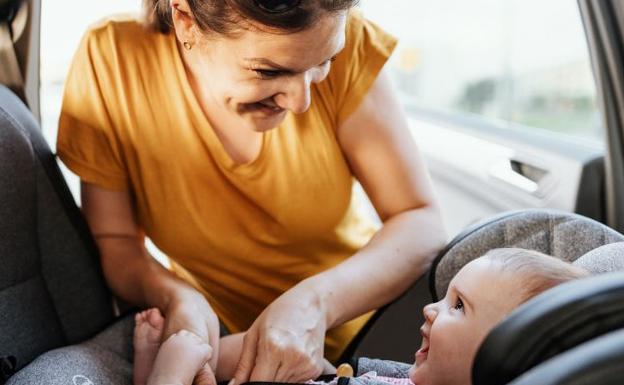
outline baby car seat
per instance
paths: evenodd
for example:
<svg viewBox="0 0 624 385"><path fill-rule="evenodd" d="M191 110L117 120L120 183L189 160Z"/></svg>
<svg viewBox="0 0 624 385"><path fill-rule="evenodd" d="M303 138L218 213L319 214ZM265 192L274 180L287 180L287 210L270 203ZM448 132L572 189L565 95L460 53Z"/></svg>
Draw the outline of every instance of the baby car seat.
<svg viewBox="0 0 624 385"><path fill-rule="evenodd" d="M436 301L445 294L450 281L465 264L483 255L491 249L505 247L515 247L535 250L572 262L587 253L601 246L616 242L624 241L623 235L596 221L580 215L553 210L541 209L530 209L504 213L492 218L473 225L453 239L435 259L430 270L430 290L432 298Z"/></svg>
<svg viewBox="0 0 624 385"><path fill-rule="evenodd" d="M505 213L472 226L454 239L437 257L430 272L430 291L434 302L443 296L452 277L468 262L483 255L490 249L504 247L517 247L535 250L564 259L589 270L594 276L560 285L539 295L518 308L488 335L478 351L473 367L473 385L480 385L531 384L564 384L576 384L570 376L564 376L562 372L571 361L571 357L579 359L575 364L584 368L596 367L596 375L624 383L621 369L605 374L609 370L614 368L610 360L623 349L615 332L624 327L624 244L624 236L602 224L580 215L544 209L532 209ZM603 353L594 357L581 358L583 352L594 351ZM616 336L613 340L600 343L612 335ZM583 376L585 382L590 376Z"/></svg>
<svg viewBox="0 0 624 385"><path fill-rule="evenodd" d="M486 337L476 356L472 371L473 385L505 385L536 366L559 358L559 354L564 353L581 346L593 346L593 339L624 329L624 270L589 277L560 285L537 296L521 306L513 312ZM603 374L607 370L603 365L615 354L623 352L622 338L616 338L612 341L598 343L600 347L584 347L582 351L599 351L606 349L603 356L591 355L584 357L578 353L572 354L579 359L574 363L580 367L603 367L599 372ZM540 376L549 376L547 369L536 369L540 374L526 374L526 378L536 379L535 384L544 384ZM619 378L620 384L624 383L623 370L618 370L605 377L610 379ZM619 340L620 346L612 348L607 346L617 345ZM563 364L552 364L561 369ZM620 248L624 249L624 243L619 243ZM522 384L532 383L525 379Z"/></svg>
<svg viewBox="0 0 624 385"><path fill-rule="evenodd" d="M9 382L14 384L53 383L52 378L42 377L42 366L37 366L27 374L19 371L43 353L63 346L77 343L93 336L115 321L111 295L101 271L97 251L86 224L65 183L54 157L46 143L36 122L24 104L6 87L0 86L0 331L0 385L10 378ZM132 320L124 320L98 336L95 342L81 346L81 354L72 355L65 351L62 356L51 353L50 365L57 365L51 373L61 373L62 362L73 366L89 360L89 367L109 365L123 371L131 371L131 351L115 345L119 334L132 333ZM66 378L59 378L58 384L71 384L76 373ZM107 383L115 383L115 376L109 375Z"/></svg>
<svg viewBox="0 0 624 385"><path fill-rule="evenodd" d="M624 330L620 329L587 342L540 365L521 376L508 385L532 385L536 384L545 385L620 385L624 383L624 341Z"/></svg>

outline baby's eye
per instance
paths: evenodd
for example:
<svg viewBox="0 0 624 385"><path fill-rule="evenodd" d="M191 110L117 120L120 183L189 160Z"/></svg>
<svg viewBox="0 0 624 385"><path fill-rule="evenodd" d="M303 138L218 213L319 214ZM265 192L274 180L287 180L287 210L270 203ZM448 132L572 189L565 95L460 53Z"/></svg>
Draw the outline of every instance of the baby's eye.
<svg viewBox="0 0 624 385"><path fill-rule="evenodd" d="M464 311L464 305L462 299L458 297L454 306L453 307L455 310Z"/></svg>

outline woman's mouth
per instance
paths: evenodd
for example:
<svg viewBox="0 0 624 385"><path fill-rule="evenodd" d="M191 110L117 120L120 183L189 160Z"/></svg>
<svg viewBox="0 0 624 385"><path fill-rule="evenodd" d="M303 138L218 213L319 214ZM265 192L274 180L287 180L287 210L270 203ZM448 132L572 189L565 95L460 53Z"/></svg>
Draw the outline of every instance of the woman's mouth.
<svg viewBox="0 0 624 385"><path fill-rule="evenodd" d="M257 111L261 112L264 116L270 117L278 115L286 111L282 108L270 102L266 101L261 101L259 102L251 103L246 105L246 110L249 112L253 112Z"/></svg>

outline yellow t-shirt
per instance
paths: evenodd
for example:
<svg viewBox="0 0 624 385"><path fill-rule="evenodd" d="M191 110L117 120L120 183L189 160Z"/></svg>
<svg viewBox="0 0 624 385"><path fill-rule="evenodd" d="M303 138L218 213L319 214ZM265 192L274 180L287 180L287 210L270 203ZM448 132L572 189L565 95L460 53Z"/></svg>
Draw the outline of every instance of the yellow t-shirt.
<svg viewBox="0 0 624 385"><path fill-rule="evenodd" d="M358 106L395 46L395 39L353 11L348 19L345 49L332 64L328 78L311 88L312 102L308 111L298 115L289 113L279 127L264 134L260 155L251 163L238 165L233 162L210 126L188 82L173 34L161 34L148 31L136 19L108 20L92 27L85 35L75 56L66 83L57 144L58 154L62 161L84 181L112 190L130 190L135 200L138 222L149 238L171 259L173 270L203 292L224 324L233 332L246 330L263 309L282 293L305 278L323 271L343 261L367 243L376 228L355 210L352 199L353 176L337 141L335 130ZM327 332L326 356L334 361L368 317L364 316Z"/></svg>

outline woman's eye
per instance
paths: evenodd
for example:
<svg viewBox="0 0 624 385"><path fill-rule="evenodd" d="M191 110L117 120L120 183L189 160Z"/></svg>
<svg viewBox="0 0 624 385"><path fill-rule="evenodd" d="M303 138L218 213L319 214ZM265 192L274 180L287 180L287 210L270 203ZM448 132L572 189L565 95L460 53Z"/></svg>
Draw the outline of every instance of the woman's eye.
<svg viewBox="0 0 624 385"><path fill-rule="evenodd" d="M456 310L462 311L462 313L464 309L464 305L462 299L458 297L455 304L453 308Z"/></svg>
<svg viewBox="0 0 624 385"><path fill-rule="evenodd" d="M277 77L281 75L282 75L283 71L277 70L254 69L254 70L261 78L268 79Z"/></svg>

